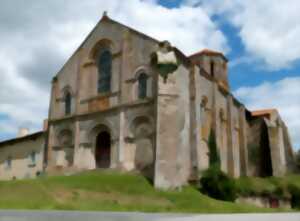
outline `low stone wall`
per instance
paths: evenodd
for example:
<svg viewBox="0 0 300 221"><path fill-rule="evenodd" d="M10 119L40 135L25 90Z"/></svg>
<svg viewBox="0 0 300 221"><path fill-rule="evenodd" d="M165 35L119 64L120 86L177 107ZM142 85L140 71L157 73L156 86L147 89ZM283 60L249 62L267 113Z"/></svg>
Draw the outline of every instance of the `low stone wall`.
<svg viewBox="0 0 300 221"><path fill-rule="evenodd" d="M246 197L239 197L236 201L236 203L242 203L254 205L258 207L265 208L276 208L291 209L291 203L290 199L277 199L269 197L259 196L248 196Z"/></svg>

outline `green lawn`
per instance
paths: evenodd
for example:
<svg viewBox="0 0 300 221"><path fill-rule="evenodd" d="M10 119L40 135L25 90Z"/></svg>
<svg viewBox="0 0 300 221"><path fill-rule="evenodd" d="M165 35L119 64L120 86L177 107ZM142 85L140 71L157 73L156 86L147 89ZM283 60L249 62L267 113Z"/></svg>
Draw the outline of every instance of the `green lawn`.
<svg viewBox="0 0 300 221"><path fill-rule="evenodd" d="M0 209L27 209L60 210L127 211L160 212L182 212L205 213L231 213L254 212L273 212L279 210L261 209L248 205L243 205L220 201L212 199L202 194L192 186L185 187L180 191L170 191L166 192L155 190L151 184L143 177L136 175L113 172L94 171L72 176L66 176L42 178L34 180L4 181L0 182Z"/></svg>

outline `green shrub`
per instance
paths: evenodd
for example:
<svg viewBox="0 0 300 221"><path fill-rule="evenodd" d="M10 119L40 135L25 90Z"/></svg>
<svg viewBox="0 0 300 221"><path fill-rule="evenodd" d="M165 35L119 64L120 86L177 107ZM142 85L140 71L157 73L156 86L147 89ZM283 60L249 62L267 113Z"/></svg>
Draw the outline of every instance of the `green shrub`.
<svg viewBox="0 0 300 221"><path fill-rule="evenodd" d="M234 201L237 197L237 188L236 190L235 180L231 178L224 173L216 166L213 166L203 172L203 176L200 180L201 188L201 192L208 195L209 196L216 199L228 201Z"/></svg>
<svg viewBox="0 0 300 221"><path fill-rule="evenodd" d="M300 150L298 150L295 154L295 159L297 170L300 171Z"/></svg>
<svg viewBox="0 0 300 221"><path fill-rule="evenodd" d="M208 142L209 152L209 163L210 167L216 167L220 169L220 166L221 162L220 157L218 151L216 140L215 134L213 130L211 130Z"/></svg>
<svg viewBox="0 0 300 221"><path fill-rule="evenodd" d="M291 201L292 208L299 209L300 209L300 188L297 186L292 184L288 186L289 191L292 196Z"/></svg>

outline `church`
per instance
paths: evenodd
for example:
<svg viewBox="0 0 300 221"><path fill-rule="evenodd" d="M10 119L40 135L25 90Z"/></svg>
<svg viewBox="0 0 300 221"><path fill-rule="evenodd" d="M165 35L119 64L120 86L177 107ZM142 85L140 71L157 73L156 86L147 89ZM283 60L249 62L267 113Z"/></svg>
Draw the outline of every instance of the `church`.
<svg viewBox="0 0 300 221"><path fill-rule="evenodd" d="M42 131L29 135L25 133L17 138L0 143L0 179L12 179L33 178L44 172L48 174L68 174L86 170L103 169L113 169L121 171L137 171L153 181L155 187L162 189L170 189L180 187L191 181L198 179L202 172L209 167L210 150L209 143L213 133L221 163L221 169L232 177L249 176L282 176L293 170L294 164L293 151L287 127L276 109L251 111L232 95L228 78L228 59L220 52L205 49L193 55L186 55L167 41L161 42L118 22L113 20L105 13L100 21L52 80L51 97L49 108L49 114Z"/></svg>

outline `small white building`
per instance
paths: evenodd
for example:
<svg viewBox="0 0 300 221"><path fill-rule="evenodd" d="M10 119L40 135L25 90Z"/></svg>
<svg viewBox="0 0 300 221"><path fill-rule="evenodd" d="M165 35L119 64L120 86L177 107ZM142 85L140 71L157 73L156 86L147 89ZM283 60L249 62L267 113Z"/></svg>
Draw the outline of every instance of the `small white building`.
<svg viewBox="0 0 300 221"><path fill-rule="evenodd" d="M0 176L1 180L7 180L29 178L34 178L40 175L43 171L44 154L45 144L45 132L39 132L33 134L24 136L17 138L5 141L0 143Z"/></svg>

